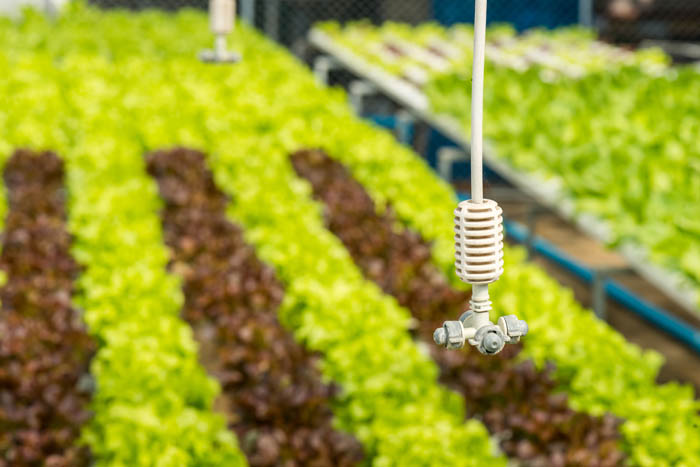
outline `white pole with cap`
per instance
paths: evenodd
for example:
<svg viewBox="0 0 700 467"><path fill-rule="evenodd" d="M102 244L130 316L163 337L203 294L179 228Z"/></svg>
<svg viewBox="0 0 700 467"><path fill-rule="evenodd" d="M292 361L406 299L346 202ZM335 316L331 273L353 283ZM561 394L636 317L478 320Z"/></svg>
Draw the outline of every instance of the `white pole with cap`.
<svg viewBox="0 0 700 467"><path fill-rule="evenodd" d="M483 103L484 85L487 0L476 0L475 5L473 69L472 78L472 94L471 185L472 199L460 203L455 212L455 246L456 251L455 270L461 280L472 285L472 296L469 310L462 315L458 321L447 321L433 333L436 344L452 349L463 348L466 342L475 347L483 354L492 355L499 353L507 343L517 343L528 331L528 324L513 315L501 317L495 326L490 319L491 303L488 291L488 284L495 282L503 272L503 225L502 210L494 200L483 199Z"/></svg>
<svg viewBox="0 0 700 467"><path fill-rule="evenodd" d="M233 31L236 13L236 7L235 0L210 0L209 5L210 28L215 37L215 45L213 50L205 50L200 53L200 58L203 62L212 63L234 63L240 61L240 55L234 52L227 50L227 36Z"/></svg>

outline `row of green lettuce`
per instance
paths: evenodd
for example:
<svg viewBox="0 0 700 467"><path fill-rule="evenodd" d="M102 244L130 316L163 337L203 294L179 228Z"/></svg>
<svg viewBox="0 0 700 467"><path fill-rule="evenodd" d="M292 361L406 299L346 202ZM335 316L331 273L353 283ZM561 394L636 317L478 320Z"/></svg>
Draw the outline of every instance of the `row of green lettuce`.
<svg viewBox="0 0 700 467"><path fill-rule="evenodd" d="M1 96L10 106L4 118L12 138L3 145L28 144L59 148L67 155L71 186L77 191L76 183L108 186L126 175L139 180L144 174L138 158L145 150L182 143L208 151L219 184L234 197L230 215L245 228L246 236L286 283L287 295L280 314L284 322L310 347L324 352L323 373L344 388L334 407L338 425L358 435L376 465L414 465L424 463L482 464L495 461L485 430L477 422L462 423L464 401L436 385L437 369L408 336L409 314L362 279L342 245L323 226L320 207L311 201L309 185L295 177L286 154L303 146L322 146L348 166L381 206L390 201L403 221L435 242L434 259L453 280L451 218L455 203L454 193L412 152L398 145L391 136L353 118L341 91L319 89L308 71L282 51L248 30L238 30L233 42L246 58L235 67L208 67L195 61L196 50L208 42L205 17L187 11L173 18L155 13L131 16L125 13L104 14L76 7L54 26L34 17L18 28L7 27L0 37L14 37L20 30L34 34L29 48L16 39L13 48L0 54L0 65L11 65L13 80ZM523 352L542 366L549 359L557 365L557 379L578 409L598 414L608 410L626 419L623 428L625 448L636 465L697 465L700 461L699 419L691 388L672 384L661 386L654 383L662 359L654 353L643 353L580 307L571 296L537 267L525 264L521 253L508 248L506 273L493 289L498 311L526 317L533 327ZM112 313L118 309L85 301L86 318L92 327L106 329L120 318ZM148 205L150 185L130 193L123 182L117 187L128 192L113 209L124 214L146 208L127 206L129 201ZM115 235L122 245L155 245L155 237L140 238L128 228ZM79 241L99 246L103 230L75 228ZM119 312L132 313L130 284L123 286ZM155 28L158 47L143 34L137 42L129 38ZM99 270L102 258L81 253ZM194 31L183 44L178 28ZM104 276L96 276L90 287L101 287ZM11 93L25 93L25 101L14 101ZM165 278L163 257L157 273ZM84 52L71 47L72 42L83 44ZM127 262L144 261L134 253ZM167 49L168 34L172 35L173 49ZM92 36L95 26L106 34ZM78 163L85 164L80 171L70 166ZM95 215L86 207L81 216ZM201 442L201 453L212 443ZM462 446L471 446L466 457ZM158 414L149 420L159 424Z"/></svg>
<svg viewBox="0 0 700 467"><path fill-rule="evenodd" d="M231 207L232 216L246 227L247 236L290 284L290 301L303 300L306 305L325 303L335 310L335 287L347 290L351 269L332 259L336 253L322 225L319 208L311 209L309 185L295 178L286 156L297 147L323 147L348 166L381 206L390 201L404 222L435 242L435 260L454 281L451 218L456 201L453 192L411 151L399 145L392 136L358 120L349 110L343 93L319 90L310 73L286 54L254 40L256 55L231 71L232 78L207 101L220 103L215 112L223 120L206 134L218 183L241 201ZM543 366L548 360L557 364L557 377L577 408L597 415L609 411L627 420L623 425L624 447L635 465L695 465L700 459L699 405L694 401L692 388L676 384L658 385L654 382L663 359L657 353L643 352L575 302L571 292L564 289L537 267L525 263L522 251L509 249L507 271L492 293L499 312L525 317L533 327L525 343L525 355ZM354 354L353 358L333 360L334 352L326 332L320 330L376 318L377 332L387 334L399 321L391 321L391 315L376 316L363 298L364 308L355 316L351 308L341 306L342 323L334 323L337 315L319 307L316 317L298 304L286 303L281 315L311 346L327 352L327 362L343 367L356 364L355 358L366 358L366 354ZM237 45L247 44L247 34L235 41ZM295 242L279 232L295 232ZM256 96L254 105L243 96ZM302 290L297 289L304 273ZM347 257L340 248L336 255ZM255 80L247 79L254 72Z"/></svg>
<svg viewBox="0 0 700 467"><path fill-rule="evenodd" d="M96 385L91 406L94 416L84 430L81 442L89 444L97 465L123 466L246 465L233 434L227 430L224 417L213 412L212 403L219 391L217 383L208 377L197 361L197 348L190 329L178 316L183 300L178 279L166 273L169 254L163 243L158 214L160 203L155 185L144 171L140 140L125 133L129 128L123 113L108 112L129 98L125 82L114 82L115 66L97 58L70 56L58 68L50 55L38 53L11 60L0 59L4 70L11 70L0 83L0 112L3 128L0 151L4 158L15 147L51 148L66 158L67 186L69 197L69 227L75 241L71 252L85 268L77 283L76 303L100 348L90 366Z"/></svg>
<svg viewBox="0 0 700 467"><path fill-rule="evenodd" d="M457 284L453 269L452 211L457 202L453 192L411 151L398 145L392 136L360 121L351 114L343 95L335 91L320 91L309 73L291 59L277 51L275 58L265 56L265 72L256 72L256 81L242 78L256 70L255 63L245 63L232 72L239 78L231 83L230 91L257 96L261 107L256 109L237 100L224 101L227 91L222 89L220 113L231 119L225 131L213 132L215 167L226 166L227 172L217 169L218 180L233 193L249 193L255 205L234 204L233 215L245 225L251 239L271 262L283 269L282 251L301 249L313 252L305 234L299 235L298 246L289 245L290 239L276 231L278 224L268 212L292 194L285 187L299 185L300 192L309 193L307 184L289 177L288 161L276 162L284 153L301 146L320 146L347 165L380 205L390 202L404 222L435 242L435 260ZM500 313L521 315L532 324L532 332L525 341L525 355L543 366L548 359L557 365L557 376L562 388L570 395L576 408L596 414L609 411L627 420L623 425L624 445L633 463L640 465L695 465L700 459L699 404L694 400L692 387L675 384L657 385L655 381L662 359L657 353L642 351L578 304L570 291L563 289L539 268L525 263L521 250L507 249L508 263L504 276L494 288L493 297ZM278 179L276 164L285 177ZM297 226L290 219L281 225ZM276 78L283 74L288 77L283 82ZM298 226L292 232L307 232ZM310 225L311 219L304 217L305 225ZM315 261L320 261L318 254L311 254ZM333 277L323 269L323 275Z"/></svg>
<svg viewBox="0 0 700 467"><path fill-rule="evenodd" d="M560 182L580 212L592 213L611 224L610 243L630 242L645 247L652 262L680 272L690 287L700 292L700 223L697 214L700 210L700 106L697 100L688 97L700 94L700 74L695 67L676 67L664 73L645 73L642 60L635 65L606 67L579 79L543 80L540 67L534 66L524 72L486 62L488 82L496 84L485 89L486 134L498 154L520 170ZM436 113L448 115L460 121L468 135L470 118L471 58L465 55L446 71L432 73L424 89ZM343 45L375 64L382 65L368 46L375 40L371 34L365 43L355 26L344 30L328 24L324 29ZM413 35L420 44L421 28L402 27L406 41ZM644 57L655 52L636 52ZM396 73L390 64L386 70Z"/></svg>
<svg viewBox="0 0 700 467"><path fill-rule="evenodd" d="M524 251L507 247L505 273L491 289L496 314L515 314L528 321L531 330L524 342L524 357L531 357L541 366L550 361L556 363L556 376L562 390L568 393L575 408L596 414L611 412L627 420L622 426L625 448L635 465L694 465L700 461L700 405L695 401L692 388L674 383L659 386L655 382L663 358L653 352L643 352L575 301L571 291L563 288L536 265L526 263ZM453 236L449 228L457 200L451 188L443 182L409 150L398 146L391 136L338 114L336 118L325 117L324 136L329 153L345 163L379 203L391 203L403 222L434 242L434 258L457 287L461 285L454 273Z"/></svg>
<svg viewBox="0 0 700 467"><path fill-rule="evenodd" d="M205 16L185 10L175 17L153 12L137 15L99 12L76 4L54 25L34 15L18 26L3 24L1 37L12 45L0 52L0 65L11 72L1 94L4 132L2 153L20 145L56 149L67 161L70 227L75 237L74 256L85 266L76 300L100 346L91 369L97 383L93 404L95 416L83 434L99 465L239 465L245 463L221 417L212 412L212 400L219 390L198 365L191 332L177 316L182 300L178 279L166 273L168 257L157 216L159 205L155 184L146 176L142 157L146 151L178 144L200 148L217 156L212 160L219 182L234 196L233 211L262 257L274 266L287 288L280 316L300 340L323 354L322 374L343 388L333 407L338 426L354 433L363 443L372 465L506 465L481 422L465 420L464 400L437 383L438 368L407 332L411 316L371 283L365 281L338 240L325 229L317 206L310 200L307 187L296 179L285 155L305 142L281 127L289 117L305 123L304 114L281 116L265 110L274 106L275 92L269 87L279 74L300 69L288 56L250 31L239 32L235 46L246 55L246 64L235 68L205 66L195 59L197 49L209 42ZM265 70L266 91L256 87L255 70ZM183 30L193 31L181 53L178 38ZM154 43L142 31L156 31Z"/></svg>
<svg viewBox="0 0 700 467"><path fill-rule="evenodd" d="M533 29L521 35L509 24L490 25L487 31L487 59L497 66L523 71L532 68L538 68L546 72L541 75L550 80L561 78L575 78L602 71L628 66L635 66L651 74L658 74L667 68L670 59L659 49L651 48L638 51L630 51L595 40L595 35L591 30L577 26L560 28L555 30ZM448 27L430 22L413 26L405 23L387 22L378 27L367 21L350 22L344 25L331 21L318 24L314 27L329 36L336 42L389 72L410 79L420 78L438 74L451 66L461 66L472 61L473 35L473 26L469 24L458 24Z"/></svg>

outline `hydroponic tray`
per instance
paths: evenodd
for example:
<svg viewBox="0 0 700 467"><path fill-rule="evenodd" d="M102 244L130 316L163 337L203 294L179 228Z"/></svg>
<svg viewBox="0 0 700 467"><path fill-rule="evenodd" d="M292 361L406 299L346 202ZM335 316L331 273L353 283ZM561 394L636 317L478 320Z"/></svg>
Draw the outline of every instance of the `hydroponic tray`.
<svg viewBox="0 0 700 467"><path fill-rule="evenodd" d="M328 35L317 29L312 29L309 34L309 40L313 46L332 57L354 74L370 82L393 100L461 146L468 153L470 149L470 142L465 132L456 120L446 115L438 115L431 112L427 96L417 87L404 79L397 77L370 63L336 42ZM484 159L487 165L505 179L540 203L574 224L585 233L605 244L609 244L611 239L611 228L607 222L591 214L578 212L570 195L565 192L563 184L560 179L535 173L525 173L515 168L503 158L499 157L493 147L485 142ZM691 313L700 314L700 293L678 272L650 263L646 249L637 244L626 243L616 248L638 274L654 284L671 299Z"/></svg>

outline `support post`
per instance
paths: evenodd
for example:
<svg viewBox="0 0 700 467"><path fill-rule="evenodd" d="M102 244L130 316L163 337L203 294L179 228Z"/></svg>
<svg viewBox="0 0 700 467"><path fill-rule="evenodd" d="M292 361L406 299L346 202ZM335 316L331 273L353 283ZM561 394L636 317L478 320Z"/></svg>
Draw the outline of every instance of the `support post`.
<svg viewBox="0 0 700 467"><path fill-rule="evenodd" d="M415 122L415 119L412 114L404 109L400 109L396 114L395 119L396 119L395 132L398 141L403 144L408 146L412 146L412 128Z"/></svg>
<svg viewBox="0 0 700 467"><path fill-rule="evenodd" d="M240 0L240 15L242 19L246 21L250 25L255 27L255 18L256 0Z"/></svg>
<svg viewBox="0 0 700 467"><path fill-rule="evenodd" d="M598 269L594 271L592 283L592 304L593 310L596 316L603 321L607 321L607 299L605 289L605 284L607 279L607 275L604 270Z"/></svg>
<svg viewBox="0 0 700 467"><path fill-rule="evenodd" d="M598 318L604 321L608 320L607 311L607 285L610 278L614 275L630 272L629 268L625 266L621 267L603 267L593 268L592 287L592 307L595 314Z"/></svg>
<svg viewBox="0 0 700 467"><path fill-rule="evenodd" d="M453 164L458 161L467 161L468 157L465 152L458 148L449 146L441 147L437 152L437 167L439 175L448 182L453 182Z"/></svg>
<svg viewBox="0 0 700 467"><path fill-rule="evenodd" d="M356 114L361 117L364 113L364 101L367 96L375 94L377 92L376 87L367 81L361 80L355 80L349 84L349 91L351 104L355 110Z"/></svg>
<svg viewBox="0 0 700 467"><path fill-rule="evenodd" d="M586 27L592 28L594 25L594 9L593 0L579 0L579 10L578 14L579 24Z"/></svg>
<svg viewBox="0 0 700 467"><path fill-rule="evenodd" d="M265 33L272 39L279 42L280 38L279 30L280 24L280 16L281 0L266 0L264 4L265 6Z"/></svg>
<svg viewBox="0 0 700 467"><path fill-rule="evenodd" d="M527 221L527 236L525 240L525 245L529 260L533 260L536 254L535 245L537 221L538 217L543 211L541 207L535 203L531 203L528 209L526 223Z"/></svg>
<svg viewBox="0 0 700 467"><path fill-rule="evenodd" d="M339 65L337 61L331 57L326 55L320 55L314 60L313 69L313 73L317 81L318 82L323 85L328 85L331 71L339 68Z"/></svg>

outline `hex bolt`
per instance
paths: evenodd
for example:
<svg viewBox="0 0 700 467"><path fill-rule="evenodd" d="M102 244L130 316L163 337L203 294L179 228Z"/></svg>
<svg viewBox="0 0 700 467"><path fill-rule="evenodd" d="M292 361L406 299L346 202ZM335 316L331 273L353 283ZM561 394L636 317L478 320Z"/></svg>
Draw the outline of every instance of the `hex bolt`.
<svg viewBox="0 0 700 467"><path fill-rule="evenodd" d="M509 339L509 343L518 343L521 337L526 335L529 331L528 324L524 321L519 319L514 315L507 315L498 319L498 326L501 330Z"/></svg>
<svg viewBox="0 0 700 467"><path fill-rule="evenodd" d="M482 342L483 347L487 353L496 353L502 345L502 341L497 334L493 333L487 333Z"/></svg>
<svg viewBox="0 0 700 467"><path fill-rule="evenodd" d="M434 340L437 345L443 346L451 350L462 348L464 345L466 340L464 334L464 330L460 321L448 321L443 324L443 327L437 329L434 333Z"/></svg>
<svg viewBox="0 0 700 467"><path fill-rule="evenodd" d="M499 353L503 348L505 346L506 340L505 336L500 328L494 325L487 325L478 330L474 338L477 348L482 354L489 355L493 355Z"/></svg>
<svg viewBox="0 0 700 467"><path fill-rule="evenodd" d="M447 342L447 334L444 327L439 327L441 328L437 328L434 332L433 338L435 343L440 346L445 346Z"/></svg>

